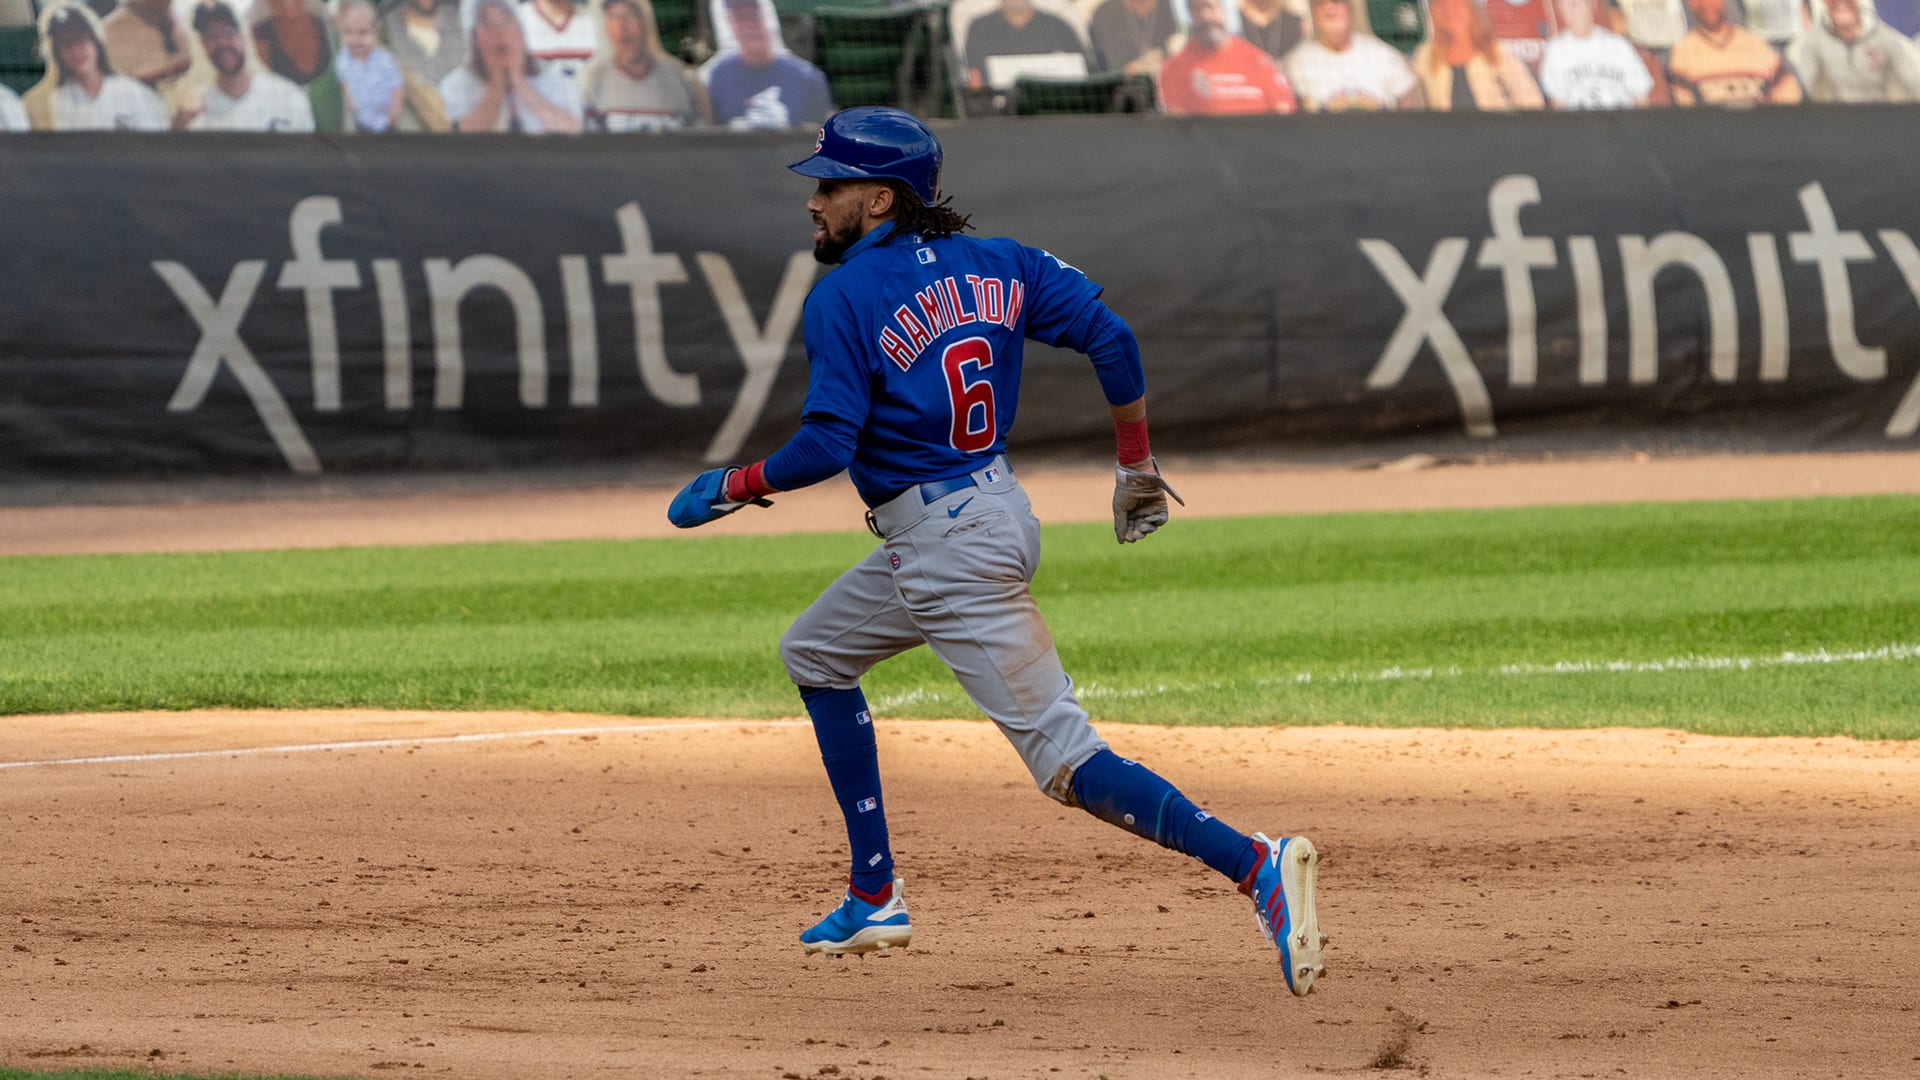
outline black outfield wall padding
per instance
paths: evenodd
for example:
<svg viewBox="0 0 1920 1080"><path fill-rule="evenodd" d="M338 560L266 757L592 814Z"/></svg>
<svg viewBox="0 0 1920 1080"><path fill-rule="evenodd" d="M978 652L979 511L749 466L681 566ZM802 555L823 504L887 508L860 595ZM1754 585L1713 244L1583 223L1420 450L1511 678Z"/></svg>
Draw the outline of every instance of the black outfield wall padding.
<svg viewBox="0 0 1920 1080"><path fill-rule="evenodd" d="M1724 443L1773 448L1911 447L1920 428L1919 105L1513 116L1395 115L1187 121L1129 116L1043 119L947 127L945 188L985 235L1015 235L1087 271L1138 332L1147 361L1156 446L1166 452L1280 454L1422 442L1442 449ZM661 477L769 453L793 430L806 384L800 305L816 274L803 204L812 185L783 167L810 152L811 132L619 138L25 135L0 143L0 243L7 254L0 314L0 481L489 471L610 464ZM1032 347L1015 448L1079 454L1108 446L1110 423L1085 361Z"/></svg>

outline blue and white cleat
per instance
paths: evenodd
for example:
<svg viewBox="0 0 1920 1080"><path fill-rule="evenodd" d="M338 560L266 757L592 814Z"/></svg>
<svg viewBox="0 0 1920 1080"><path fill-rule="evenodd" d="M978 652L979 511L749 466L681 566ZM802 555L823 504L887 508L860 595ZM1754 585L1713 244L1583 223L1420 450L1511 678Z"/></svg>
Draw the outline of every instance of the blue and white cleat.
<svg viewBox="0 0 1920 1080"><path fill-rule="evenodd" d="M1318 851L1303 835L1276 841L1256 832L1252 837L1265 853L1241 889L1252 898L1262 934L1278 951L1289 989L1294 995L1304 997L1312 991L1315 981L1324 973L1323 948L1327 939L1320 932L1315 904Z"/></svg>
<svg viewBox="0 0 1920 1080"><path fill-rule="evenodd" d="M888 897L883 903L876 905L858 897L849 889L838 908L814 926L799 935L807 954L822 953L830 955L862 954L908 946L912 936L912 930L903 897L903 879L895 877Z"/></svg>

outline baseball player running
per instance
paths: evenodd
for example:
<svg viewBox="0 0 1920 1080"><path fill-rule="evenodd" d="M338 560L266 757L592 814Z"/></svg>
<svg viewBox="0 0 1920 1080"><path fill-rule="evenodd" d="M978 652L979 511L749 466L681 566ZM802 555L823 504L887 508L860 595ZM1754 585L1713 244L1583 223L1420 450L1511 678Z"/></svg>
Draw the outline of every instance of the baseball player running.
<svg viewBox="0 0 1920 1080"><path fill-rule="evenodd" d="M781 658L808 711L852 849L850 882L839 907L799 937L808 953L864 953L908 944L913 933L889 841L872 718L859 681L879 661L926 643L1015 747L1045 795L1212 866L1251 897L1262 933L1278 951L1291 992L1305 996L1324 969L1314 900L1318 855L1309 839L1242 835L1144 766L1115 754L1089 724L1029 590L1040 551L1039 523L1003 452L1016 410L1025 338L1088 354L1112 411L1116 435L1115 534L1120 543L1135 542L1167 523L1169 495L1148 443L1142 361L1131 329L1100 300L1102 288L1052 254L1007 240L963 236L971 223L938 194L941 145L925 124L897 108L861 107L837 112L822 128L812 154L789 168L819 182L807 204L816 259L838 267L815 284L805 304L803 332L811 370L799 431L782 448L751 466L708 469L677 494L668 513L675 526L692 528L848 470L881 545L825 589L781 639Z"/></svg>

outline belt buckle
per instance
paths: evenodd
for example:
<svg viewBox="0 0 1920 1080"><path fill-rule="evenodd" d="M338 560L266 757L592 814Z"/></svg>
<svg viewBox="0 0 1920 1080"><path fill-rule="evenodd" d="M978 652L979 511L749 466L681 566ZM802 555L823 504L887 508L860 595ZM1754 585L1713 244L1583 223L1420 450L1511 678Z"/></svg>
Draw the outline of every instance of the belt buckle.
<svg viewBox="0 0 1920 1080"><path fill-rule="evenodd" d="M867 527L872 534L884 541L885 537L878 527L876 518L873 511L870 509L865 512L865 522Z"/></svg>

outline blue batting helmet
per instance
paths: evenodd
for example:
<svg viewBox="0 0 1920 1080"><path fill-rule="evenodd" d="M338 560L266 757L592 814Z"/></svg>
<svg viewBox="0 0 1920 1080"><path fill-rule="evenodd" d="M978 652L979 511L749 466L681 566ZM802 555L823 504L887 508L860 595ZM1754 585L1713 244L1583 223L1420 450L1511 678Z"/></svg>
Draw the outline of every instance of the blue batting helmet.
<svg viewBox="0 0 1920 1080"><path fill-rule="evenodd" d="M926 207L937 202L942 149L934 133L916 117L900 109L883 106L860 106L839 111L828 118L820 132L811 156L788 167L794 172L817 179L899 179L911 188Z"/></svg>

